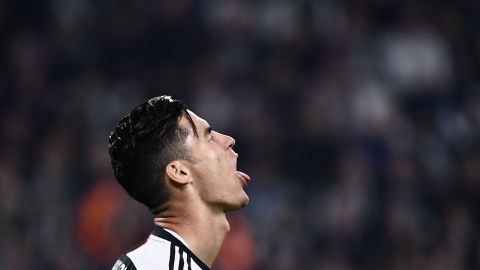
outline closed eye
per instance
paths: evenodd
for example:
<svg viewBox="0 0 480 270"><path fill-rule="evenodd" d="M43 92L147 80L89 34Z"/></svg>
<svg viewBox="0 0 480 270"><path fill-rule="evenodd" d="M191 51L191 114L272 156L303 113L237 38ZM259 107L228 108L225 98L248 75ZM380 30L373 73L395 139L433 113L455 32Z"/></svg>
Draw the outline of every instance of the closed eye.
<svg viewBox="0 0 480 270"><path fill-rule="evenodd" d="M207 127L204 131L204 136L205 138L209 138L209 139L211 138L211 134L213 130L212 127L208 126L210 127Z"/></svg>

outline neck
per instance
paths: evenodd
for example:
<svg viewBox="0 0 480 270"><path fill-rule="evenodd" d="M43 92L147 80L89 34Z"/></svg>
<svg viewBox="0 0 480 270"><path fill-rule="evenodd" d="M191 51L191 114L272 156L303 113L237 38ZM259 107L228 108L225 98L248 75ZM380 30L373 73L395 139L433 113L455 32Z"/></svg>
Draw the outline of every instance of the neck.
<svg viewBox="0 0 480 270"><path fill-rule="evenodd" d="M212 209L205 205L197 202L190 204L188 202L182 201L181 203L177 202L173 202L169 203L168 207L154 218L154 222L157 226L171 230L181 236L193 253L203 261L207 265L211 267L220 249L226 234L230 229L229 224L226 218L224 211L220 209ZM193 208L189 205L197 205Z"/></svg>

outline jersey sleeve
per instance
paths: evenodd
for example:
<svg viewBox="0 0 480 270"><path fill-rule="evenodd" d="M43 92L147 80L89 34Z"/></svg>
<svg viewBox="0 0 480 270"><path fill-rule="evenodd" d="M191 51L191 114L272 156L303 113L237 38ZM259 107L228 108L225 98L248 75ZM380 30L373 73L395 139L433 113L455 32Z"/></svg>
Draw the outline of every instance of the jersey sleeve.
<svg viewBox="0 0 480 270"><path fill-rule="evenodd" d="M137 269L130 258L128 256L124 255L122 255L115 263L112 268L111 270L137 270Z"/></svg>

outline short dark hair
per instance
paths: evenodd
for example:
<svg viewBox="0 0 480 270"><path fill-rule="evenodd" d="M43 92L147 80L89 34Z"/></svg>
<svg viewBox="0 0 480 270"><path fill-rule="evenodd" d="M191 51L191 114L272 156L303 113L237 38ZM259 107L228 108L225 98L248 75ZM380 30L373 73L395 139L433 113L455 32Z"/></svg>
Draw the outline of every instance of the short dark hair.
<svg viewBox="0 0 480 270"><path fill-rule="evenodd" d="M151 99L137 106L127 115L120 120L115 130L109 137L109 152L114 175L119 183L131 197L147 206L154 215L160 206L169 200L170 195L165 185L165 170L168 163L174 160L190 158L190 151L184 144L190 130L182 127L178 124L184 114L190 123L194 134L197 136L196 128L191 117L187 111L187 107L183 102L173 99L169 96L160 96Z"/></svg>

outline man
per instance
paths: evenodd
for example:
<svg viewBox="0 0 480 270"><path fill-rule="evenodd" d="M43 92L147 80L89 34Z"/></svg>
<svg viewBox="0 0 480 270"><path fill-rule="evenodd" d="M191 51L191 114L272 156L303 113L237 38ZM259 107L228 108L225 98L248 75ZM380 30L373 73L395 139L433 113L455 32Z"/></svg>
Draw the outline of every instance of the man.
<svg viewBox="0 0 480 270"><path fill-rule="evenodd" d="M233 138L213 130L206 121L188 109L183 103L168 96L161 96L152 99L134 108L130 114L123 117L109 139L109 151L114 174L120 184L131 197L147 206L154 216L155 226L152 233L143 245L121 256L112 269L162 270L203 269L210 269L218 253L229 227L225 213L246 206L250 199L243 190L249 181L249 176L235 169L238 156L233 150L235 142Z"/></svg>

